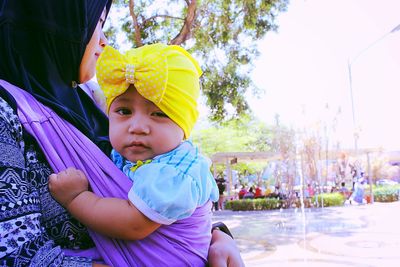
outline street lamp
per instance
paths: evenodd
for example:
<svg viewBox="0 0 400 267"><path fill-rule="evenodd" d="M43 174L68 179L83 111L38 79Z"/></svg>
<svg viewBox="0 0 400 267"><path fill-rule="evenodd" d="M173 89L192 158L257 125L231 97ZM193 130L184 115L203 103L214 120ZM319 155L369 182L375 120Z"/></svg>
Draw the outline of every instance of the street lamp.
<svg viewBox="0 0 400 267"><path fill-rule="evenodd" d="M379 38L373 42L365 48L358 53L352 60L348 59L349 84L352 112L352 116L354 131L354 146L356 157L358 153L358 140L359 136L356 126L357 128L356 123L355 110L353 96L352 75L352 71L351 69L352 65L359 57L361 55L377 43L384 39L385 38L389 35L398 31L400 31L400 24L399 24L390 31ZM369 188L371 199L371 203L375 202L374 201L372 190L372 178L369 172L370 171L369 162L369 155L367 152L368 164L368 176Z"/></svg>
<svg viewBox="0 0 400 267"><path fill-rule="evenodd" d="M353 96L352 75L352 64L365 52L377 43L384 39L385 38L389 35L398 31L400 31L400 24L399 24L390 31L385 34L381 37L376 40L369 45L358 53L353 59L349 58L348 59L348 63L349 83L350 94L351 100L352 116L354 131L354 145L355 153L357 156L358 150L358 142L359 134L357 130L356 121L355 110Z"/></svg>

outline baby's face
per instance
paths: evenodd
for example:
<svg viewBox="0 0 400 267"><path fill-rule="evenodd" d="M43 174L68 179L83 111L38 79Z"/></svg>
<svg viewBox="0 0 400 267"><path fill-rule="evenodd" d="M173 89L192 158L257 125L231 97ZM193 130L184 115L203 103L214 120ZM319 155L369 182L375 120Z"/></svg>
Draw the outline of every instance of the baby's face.
<svg viewBox="0 0 400 267"><path fill-rule="evenodd" d="M109 110L109 119L110 125L109 133L111 143L115 150L119 152L124 157L130 161L135 162L139 160L144 160L151 159L158 155L171 151L179 145L183 139L184 135L183 130L153 103L141 96L132 85L125 93L117 97L112 103Z"/></svg>

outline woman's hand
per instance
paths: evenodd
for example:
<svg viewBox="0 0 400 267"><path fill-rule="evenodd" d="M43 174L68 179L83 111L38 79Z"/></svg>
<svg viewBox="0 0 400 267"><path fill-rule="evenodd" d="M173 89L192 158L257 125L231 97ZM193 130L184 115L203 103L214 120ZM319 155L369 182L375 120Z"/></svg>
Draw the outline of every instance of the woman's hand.
<svg viewBox="0 0 400 267"><path fill-rule="evenodd" d="M51 174L49 177L49 189L52 195L60 204L66 208L68 208L68 206L76 196L83 192L88 190L88 181L86 177L83 172L71 167L57 174Z"/></svg>
<svg viewBox="0 0 400 267"><path fill-rule="evenodd" d="M212 233L212 237L211 244L209 250L208 261L209 259L209 266L214 267L245 267L244 263L240 255L240 252L234 240L230 236L219 230L214 230Z"/></svg>

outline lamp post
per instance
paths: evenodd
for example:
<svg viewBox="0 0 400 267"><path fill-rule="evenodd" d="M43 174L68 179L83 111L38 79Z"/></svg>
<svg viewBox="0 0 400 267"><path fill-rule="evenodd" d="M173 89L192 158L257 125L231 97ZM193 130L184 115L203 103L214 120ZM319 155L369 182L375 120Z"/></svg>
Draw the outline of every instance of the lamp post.
<svg viewBox="0 0 400 267"><path fill-rule="evenodd" d="M354 145L355 153L357 156L358 150L358 141L359 135L356 124L355 108L354 104L353 95L352 71L352 64L365 52L377 43L384 39L385 38L389 35L398 31L400 31L400 24L399 24L390 31L385 34L370 44L358 53L353 59L349 58L348 59L348 65L349 85L351 101L352 115L352 116L354 131Z"/></svg>
<svg viewBox="0 0 400 267"><path fill-rule="evenodd" d="M358 153L358 141L359 135L356 124L356 120L354 103L353 96L352 74L352 64L365 52L377 43L384 39L385 38L389 35L398 31L400 31L400 24L399 24L390 31L385 34L381 37L376 40L369 45L358 53L352 60L349 57L348 62L349 86L351 101L352 112L352 116L354 131L354 146L356 157ZM372 190L372 178L369 172L370 172L369 161L369 153L367 153L368 167L368 178L369 188L371 199L371 203L374 203L374 200Z"/></svg>

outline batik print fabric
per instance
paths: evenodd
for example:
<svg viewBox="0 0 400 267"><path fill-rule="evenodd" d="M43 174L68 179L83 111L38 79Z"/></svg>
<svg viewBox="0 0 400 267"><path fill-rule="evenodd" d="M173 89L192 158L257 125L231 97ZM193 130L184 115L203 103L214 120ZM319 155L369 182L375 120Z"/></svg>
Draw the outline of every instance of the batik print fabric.
<svg viewBox="0 0 400 267"><path fill-rule="evenodd" d="M51 171L44 157L33 138L23 132L22 127L16 114L4 99L0 98L0 266L91 266L91 260L86 258L65 256L61 248L85 249L94 246L85 227L72 218L58 203L53 200L48 190L48 177Z"/></svg>

